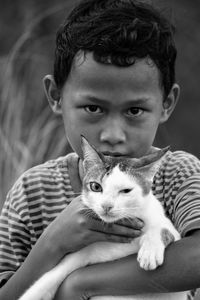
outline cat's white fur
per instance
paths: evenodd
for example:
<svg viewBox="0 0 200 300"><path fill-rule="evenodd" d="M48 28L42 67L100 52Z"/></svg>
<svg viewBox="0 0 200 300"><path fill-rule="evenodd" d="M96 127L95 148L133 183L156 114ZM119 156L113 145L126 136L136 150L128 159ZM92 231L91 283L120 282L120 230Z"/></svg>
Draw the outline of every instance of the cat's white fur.
<svg viewBox="0 0 200 300"><path fill-rule="evenodd" d="M50 300L54 298L56 292L60 285L67 277L70 273L79 268L92 264L115 260L137 252L137 259L140 266L146 270L150 270L154 269L163 263L165 246L162 237L162 230L165 229L173 235L175 241L180 239L180 235L174 227L170 220L165 215L162 206L153 194L151 190L148 194L144 195L141 187L135 179L128 174L121 171L117 165L108 176L105 176L102 183L104 193L95 193L91 191L83 193L82 201L88 207L95 211L98 216L102 218L105 222L112 222L125 217L130 219L136 217L141 218L144 222L143 234L139 238L135 238L132 242L128 243L97 242L86 247L77 252L67 255L57 266L47 273L42 276L37 282L27 290L20 300ZM133 300L142 300L147 299L156 300L187 300L186 292L179 293L169 293L128 296L97 296L92 298L92 300L124 300L128 299ZM106 205L113 206L112 216L106 216L104 209ZM120 193L123 189L131 189L131 193Z"/></svg>

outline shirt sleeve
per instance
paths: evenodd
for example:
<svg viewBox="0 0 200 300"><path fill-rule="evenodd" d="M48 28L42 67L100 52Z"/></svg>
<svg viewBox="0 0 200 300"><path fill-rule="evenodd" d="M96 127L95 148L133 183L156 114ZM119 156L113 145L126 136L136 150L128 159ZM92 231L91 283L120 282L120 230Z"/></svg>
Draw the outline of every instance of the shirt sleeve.
<svg viewBox="0 0 200 300"><path fill-rule="evenodd" d="M19 202L18 200L24 197L21 183L20 182L12 188L14 189L9 192L1 213L0 220L0 287L13 275L13 273L17 270L24 260L28 253L28 248L30 247L29 236L28 232L27 227L23 219L23 208L20 209Z"/></svg>
<svg viewBox="0 0 200 300"><path fill-rule="evenodd" d="M0 280L4 283L20 267L44 230L71 201L75 196L74 192L70 183L70 179L68 171L68 162L67 157L62 157L55 160L49 161L43 164L33 167L22 174L8 194L0 218Z"/></svg>
<svg viewBox="0 0 200 300"><path fill-rule="evenodd" d="M183 182L179 189L176 197L174 203L174 213L175 225L177 229L178 229L182 236L185 236L190 232L194 230L200 229L200 173L197 173L190 176L185 180Z"/></svg>

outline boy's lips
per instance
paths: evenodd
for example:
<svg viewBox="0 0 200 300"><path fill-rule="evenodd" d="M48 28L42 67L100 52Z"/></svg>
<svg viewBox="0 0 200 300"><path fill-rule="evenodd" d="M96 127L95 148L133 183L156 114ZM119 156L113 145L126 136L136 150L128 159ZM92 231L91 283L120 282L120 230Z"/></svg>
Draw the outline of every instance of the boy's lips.
<svg viewBox="0 0 200 300"><path fill-rule="evenodd" d="M127 157L128 155L123 153L117 152L103 151L103 153L102 151L103 155L107 156L118 157Z"/></svg>

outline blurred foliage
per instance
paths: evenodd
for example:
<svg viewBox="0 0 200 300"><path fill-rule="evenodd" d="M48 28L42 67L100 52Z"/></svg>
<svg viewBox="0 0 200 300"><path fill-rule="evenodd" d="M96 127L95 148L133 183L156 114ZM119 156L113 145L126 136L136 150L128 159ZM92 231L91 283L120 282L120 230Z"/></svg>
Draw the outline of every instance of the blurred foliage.
<svg viewBox="0 0 200 300"><path fill-rule="evenodd" d="M63 155L71 150L66 140L61 119L52 114L44 95L42 81L45 74L52 73L55 34L59 25L77 1L73 0L42 0L30 0L6 1L0 0L0 5L4 8L0 10L0 130L0 209L8 190L19 175L25 170L48 159ZM176 38L178 51L177 70L177 80L181 87L181 96L175 112L167 124L161 126L155 141L157 146L164 146L169 143L174 150L179 149L188 151L200 157L200 143L198 139L200 124L200 106L198 84L200 72L200 57L199 53L200 45L200 37L199 33L200 25L200 1L196 0L191 1L185 0L154 0L154 1L175 24L177 28Z"/></svg>

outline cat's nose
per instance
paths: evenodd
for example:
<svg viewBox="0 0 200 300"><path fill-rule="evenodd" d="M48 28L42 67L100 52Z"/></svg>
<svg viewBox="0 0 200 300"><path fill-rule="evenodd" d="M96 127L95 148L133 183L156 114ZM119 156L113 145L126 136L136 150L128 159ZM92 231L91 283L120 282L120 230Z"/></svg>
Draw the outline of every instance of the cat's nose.
<svg viewBox="0 0 200 300"><path fill-rule="evenodd" d="M109 203L110 204L102 204L102 207L105 213L107 213L111 211L113 207L113 205Z"/></svg>

